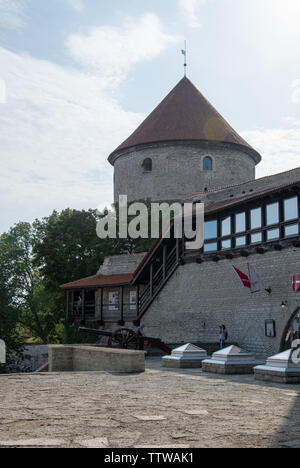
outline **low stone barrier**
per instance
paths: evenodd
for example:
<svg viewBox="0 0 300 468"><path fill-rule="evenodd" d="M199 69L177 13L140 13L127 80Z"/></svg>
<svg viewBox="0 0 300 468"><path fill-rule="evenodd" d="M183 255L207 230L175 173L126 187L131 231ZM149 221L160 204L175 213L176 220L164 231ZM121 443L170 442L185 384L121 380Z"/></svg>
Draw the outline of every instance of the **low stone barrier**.
<svg viewBox="0 0 300 468"><path fill-rule="evenodd" d="M291 349L284 352L274 356L268 358L265 365L258 366L254 368L255 378L256 380L286 384L300 384L300 363L293 362L293 357L294 349Z"/></svg>
<svg viewBox="0 0 300 468"><path fill-rule="evenodd" d="M213 354L212 358L209 360L203 360L202 365L203 372L222 374L234 375L251 374L254 372L253 368L258 365L262 364L262 362L255 360L254 356L247 352L236 346L230 346Z"/></svg>
<svg viewBox="0 0 300 468"><path fill-rule="evenodd" d="M105 348L88 346L56 345L49 345L49 372L78 372L97 371L120 372L128 373L135 372L145 372L145 352L141 351Z"/></svg>
<svg viewBox="0 0 300 468"><path fill-rule="evenodd" d="M202 360L207 360L208 358L206 351L192 344L189 343L173 350L170 356L163 356L162 363L163 367L170 368L202 368Z"/></svg>

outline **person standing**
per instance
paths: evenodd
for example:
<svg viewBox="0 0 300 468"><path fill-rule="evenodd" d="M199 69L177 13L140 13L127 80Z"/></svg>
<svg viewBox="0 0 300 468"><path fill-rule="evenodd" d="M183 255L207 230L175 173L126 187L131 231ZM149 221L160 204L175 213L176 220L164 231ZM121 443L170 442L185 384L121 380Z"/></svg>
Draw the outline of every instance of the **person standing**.
<svg viewBox="0 0 300 468"><path fill-rule="evenodd" d="M224 347L226 341L228 337L228 333L225 325L221 325L220 328L219 333L220 349L222 350Z"/></svg>

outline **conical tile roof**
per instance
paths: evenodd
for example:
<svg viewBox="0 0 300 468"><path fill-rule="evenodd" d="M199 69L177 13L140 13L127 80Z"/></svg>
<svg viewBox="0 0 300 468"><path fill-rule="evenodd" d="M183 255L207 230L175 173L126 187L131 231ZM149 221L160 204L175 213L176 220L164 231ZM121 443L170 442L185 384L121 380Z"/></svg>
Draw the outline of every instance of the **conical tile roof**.
<svg viewBox="0 0 300 468"><path fill-rule="evenodd" d="M113 164L115 154L121 151L128 148L149 143L160 142L189 140L197 140L228 143L239 145L245 148L257 163L261 161L261 156L241 137L235 131L199 91L188 78L184 77L158 106L135 131L131 136L127 139L110 155L109 160Z"/></svg>

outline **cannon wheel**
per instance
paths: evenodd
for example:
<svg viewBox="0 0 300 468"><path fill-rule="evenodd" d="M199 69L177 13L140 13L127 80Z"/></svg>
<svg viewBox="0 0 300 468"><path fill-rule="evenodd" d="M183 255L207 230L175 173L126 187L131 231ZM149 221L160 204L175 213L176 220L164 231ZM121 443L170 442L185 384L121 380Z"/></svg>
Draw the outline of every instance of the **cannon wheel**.
<svg viewBox="0 0 300 468"><path fill-rule="evenodd" d="M124 328L114 331L112 334L109 338L108 342L108 346L113 347L111 346L116 345L124 349L128 349L128 347L131 347L136 348L137 344L137 336L136 332L130 329Z"/></svg>

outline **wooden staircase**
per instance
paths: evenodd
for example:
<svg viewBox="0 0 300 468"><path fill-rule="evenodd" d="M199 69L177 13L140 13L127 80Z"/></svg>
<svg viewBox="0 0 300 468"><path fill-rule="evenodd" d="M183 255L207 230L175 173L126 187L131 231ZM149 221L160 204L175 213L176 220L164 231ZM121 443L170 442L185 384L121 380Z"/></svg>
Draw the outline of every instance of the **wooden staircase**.
<svg viewBox="0 0 300 468"><path fill-rule="evenodd" d="M140 296L139 299L139 303L137 320L140 321L152 303L164 287L180 264L180 260L178 252L179 246L176 244L168 254L160 268L156 271L146 288Z"/></svg>

